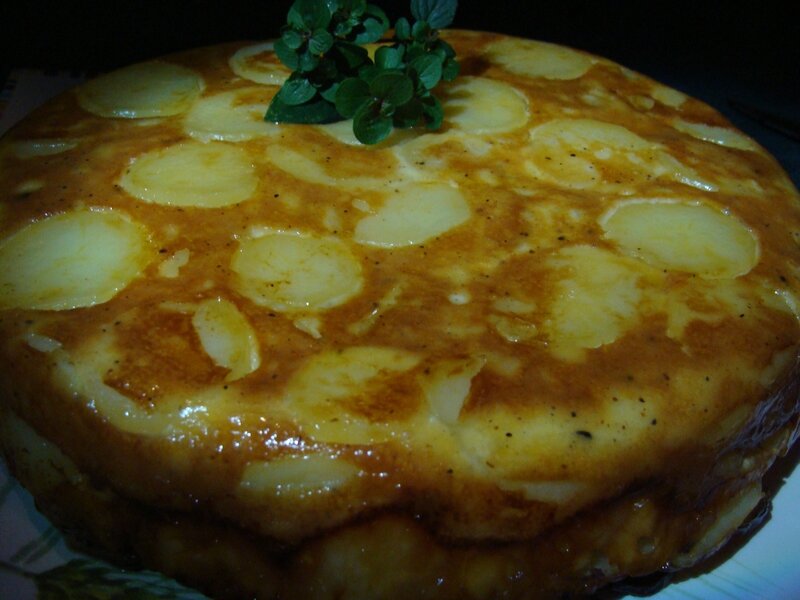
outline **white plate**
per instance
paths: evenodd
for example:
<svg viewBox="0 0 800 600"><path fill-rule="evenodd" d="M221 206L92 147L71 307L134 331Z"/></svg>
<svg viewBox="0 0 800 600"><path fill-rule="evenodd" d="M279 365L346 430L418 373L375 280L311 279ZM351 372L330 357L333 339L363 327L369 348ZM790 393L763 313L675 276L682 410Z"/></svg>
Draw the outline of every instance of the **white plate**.
<svg viewBox="0 0 800 600"><path fill-rule="evenodd" d="M88 558L68 550L59 532L35 510L30 495L9 475L4 463L0 460L0 599L33 600L37 598L37 586L54 585L63 586L51 598L79 598L83 600L110 600L114 591L135 589L143 592L139 598L197 600L205 597L178 586L154 573L128 573L91 559L87 562L74 562ZM796 509L800 504L800 469L785 482L775 499L772 517L739 551L711 572L667 587L651 597L655 600L679 600L686 599L709 600L787 600L800 598L800 515ZM68 596L70 589L76 594ZM46 595L40 592L39 600Z"/></svg>

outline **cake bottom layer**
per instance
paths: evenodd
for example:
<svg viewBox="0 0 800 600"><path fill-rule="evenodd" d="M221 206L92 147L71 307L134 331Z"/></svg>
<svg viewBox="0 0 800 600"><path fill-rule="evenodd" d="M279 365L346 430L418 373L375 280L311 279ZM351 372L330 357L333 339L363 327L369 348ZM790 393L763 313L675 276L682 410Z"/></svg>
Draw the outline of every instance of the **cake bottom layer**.
<svg viewBox="0 0 800 600"><path fill-rule="evenodd" d="M531 599L583 596L622 579L689 568L719 549L745 523L765 507L761 481L775 459L787 451L796 434L796 423L790 422L755 448L738 449L725 455L714 474L719 483L704 498L680 498L682 494L653 481L572 518L535 539L516 543L457 543L438 539L411 516L386 511L288 547L235 527L203 513L175 514L129 500L99 481L93 481L53 444L40 436L23 420L5 408L0 414L0 437L12 473L31 491L40 510L62 529L73 546L126 567L155 569L217 598L291 599L296 598L338 599L451 598L465 599L508 598Z"/></svg>

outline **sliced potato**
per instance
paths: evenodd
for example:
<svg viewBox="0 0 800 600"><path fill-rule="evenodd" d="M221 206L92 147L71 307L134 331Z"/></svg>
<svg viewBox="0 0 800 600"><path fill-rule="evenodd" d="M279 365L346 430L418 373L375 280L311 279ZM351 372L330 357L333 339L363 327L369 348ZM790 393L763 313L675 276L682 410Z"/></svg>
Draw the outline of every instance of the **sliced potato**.
<svg viewBox="0 0 800 600"><path fill-rule="evenodd" d="M359 243L387 248L407 246L421 243L462 225L470 218L471 213L469 205L457 189L443 184L433 183L419 183L402 188L388 198L382 208L375 213L360 220L355 228L354 239Z"/></svg>
<svg viewBox="0 0 800 600"><path fill-rule="evenodd" d="M265 42L240 48L229 60L229 66L238 76L260 84L280 86L288 77L291 73L279 60L273 50L273 42Z"/></svg>
<svg viewBox="0 0 800 600"><path fill-rule="evenodd" d="M549 261L549 265L558 275L555 294L549 307L548 316L542 328L552 351L565 360L577 360L583 357L583 351L612 343L638 322L641 317L639 307L643 295L639 283L641 272L633 261L616 255L609 251L589 246L576 246L561 250Z"/></svg>
<svg viewBox="0 0 800 600"><path fill-rule="evenodd" d="M187 110L204 89L204 81L197 73L185 67L162 61L152 61L132 65L101 76L88 82L77 88L77 96L79 103L85 110L103 117L138 119L173 115L181 113Z"/></svg>
<svg viewBox="0 0 800 600"><path fill-rule="evenodd" d="M310 494L328 493L344 486L359 476L359 468L342 458L323 454L304 454L302 455L290 455L267 461L258 461L248 464L242 476L240 489L248 494L283 496L295 498Z"/></svg>
<svg viewBox="0 0 800 600"><path fill-rule="evenodd" d="M528 102L525 96L514 87L506 83L479 77L461 77L448 87L443 102L445 113L445 119L460 131L475 134L500 133L510 131L526 124L529 116Z"/></svg>
<svg viewBox="0 0 800 600"><path fill-rule="evenodd" d="M702 123L696 123L678 119L673 121L673 126L680 131L701 140L727 147L741 150L756 151L760 148L753 140L740 132L726 127L714 126Z"/></svg>
<svg viewBox="0 0 800 600"><path fill-rule="evenodd" d="M359 444L383 441L392 436L389 422L403 412L403 403L413 399L391 391L393 377L411 369L419 362L419 357L402 349L368 346L358 346L316 354L292 377L287 388L285 402L291 409L292 417L309 437L320 442ZM386 390L382 396L378 390Z"/></svg>
<svg viewBox="0 0 800 600"><path fill-rule="evenodd" d="M328 309L343 303L360 292L363 284L360 264L344 243L334 238L323 238L288 232L273 232L260 237L242 240L232 262L232 268L236 275L235 284L239 291L256 303L280 311L316 311Z"/></svg>
<svg viewBox="0 0 800 600"><path fill-rule="evenodd" d="M706 278L733 278L747 273L757 264L759 256L759 246L757 238L745 224L733 215L702 203L659 199L642 199L619 204L606 213L600 220L606 237L618 243L624 252L641 259L658 268L691 272Z"/></svg>
<svg viewBox="0 0 800 600"><path fill-rule="evenodd" d="M539 41L516 39L505 39L489 45L487 49L490 58L511 72L520 75L558 80L566 80L579 78L587 72L594 62L593 58L586 54L561 46Z"/></svg>
<svg viewBox="0 0 800 600"><path fill-rule="evenodd" d="M258 339L252 327L245 317L233 303L222 298L203 301L193 315L192 322L204 349L217 365L230 369L225 381L234 381L243 377L256 370L260 364L260 356Z"/></svg>
<svg viewBox="0 0 800 600"><path fill-rule="evenodd" d="M24 227L0 243L0 309L19 308L42 310L65 310L96 305L108 301L133 281L153 258L146 230L123 214L109 210L78 210L52 216Z"/></svg>
<svg viewBox="0 0 800 600"><path fill-rule="evenodd" d="M248 87L213 95L197 101L185 117L184 124L185 131L192 137L201 141L222 141L237 142L277 134L280 126L265 121L264 116L275 91L268 88Z"/></svg>
<svg viewBox="0 0 800 600"><path fill-rule="evenodd" d="M148 152L135 158L120 179L120 186L131 195L143 201L173 206L192 206L206 208L213 208L235 204L251 197L259 183L248 155L240 149L224 144L187 142Z"/></svg>

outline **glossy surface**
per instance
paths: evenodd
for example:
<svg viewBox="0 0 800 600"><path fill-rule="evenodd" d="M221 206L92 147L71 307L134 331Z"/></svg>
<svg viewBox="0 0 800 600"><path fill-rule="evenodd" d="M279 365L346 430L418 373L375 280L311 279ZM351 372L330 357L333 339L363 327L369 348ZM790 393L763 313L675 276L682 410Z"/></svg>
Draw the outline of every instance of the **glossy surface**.
<svg viewBox="0 0 800 600"><path fill-rule="evenodd" d="M458 32L450 34L463 57L464 77L443 91L447 121L441 133L400 132L378 148L363 148L333 127L277 126L253 120L250 107L268 99L277 88L234 76L230 66L273 72L265 46L230 45L169 58L204 82L204 97L163 119L110 119L83 112L73 95L64 96L14 131L4 147L1 179L7 193L0 232L8 245L17 233L89 208L116 211L137 225L159 256L103 300L76 312L17 301L2 322L9 406L86 471L105 480L122 496L180 512L201 501L210 514L289 544L379 508L418 518L443 539L523 541L650 478L683 489L725 457L758 475L770 460L747 454L783 423L760 424L774 411L794 412L796 398L776 393L793 373L797 345L798 195L776 163L711 109L602 59L533 42ZM504 52L536 58L546 71L518 73L497 57ZM713 500L723 513L741 496L733 482ZM690 541L677 535L662 542L664 557ZM106 441L99 452L79 431L91 431ZM701 485L737 481L727 473L715 473ZM652 514L668 521L676 507L658 507ZM13 279L4 297L22 297ZM322 477L327 461L335 461L332 478ZM284 502L294 488L303 502Z"/></svg>

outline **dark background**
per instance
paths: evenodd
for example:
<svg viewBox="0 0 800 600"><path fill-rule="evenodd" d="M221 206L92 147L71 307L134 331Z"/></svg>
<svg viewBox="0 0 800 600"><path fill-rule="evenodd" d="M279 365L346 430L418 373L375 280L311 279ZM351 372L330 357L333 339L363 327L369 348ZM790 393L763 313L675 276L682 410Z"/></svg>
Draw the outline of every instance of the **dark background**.
<svg viewBox="0 0 800 600"><path fill-rule="evenodd" d="M800 29L795 0L780 2L715 2L595 0L550 0L546 2L513 2L506 0L461 0L455 26L473 29L493 30L572 45L612 58L635 69L716 73L787 93L800 88ZM0 10L4 67L84 68L98 72L177 50L225 41L274 37L284 21L289 0L255 1L231 0L227 1L73 2L19 1L14 5L6 0ZM408 0L378 0L392 19L408 12Z"/></svg>
<svg viewBox="0 0 800 600"><path fill-rule="evenodd" d="M777 137L731 109L729 100L743 100L800 120L800 23L796 0L750 2L712 1L549 0L545 2L514 2L507 0L461 0L454 27L492 30L569 45L603 55L711 103L781 158L795 177L800 167L800 148ZM55 2L0 0L0 79L13 68L68 69L96 73L174 51L231 40L258 40L277 36L291 0L182 1L168 0L155 1ZM408 13L409 0L374 0L384 8L392 20Z"/></svg>

